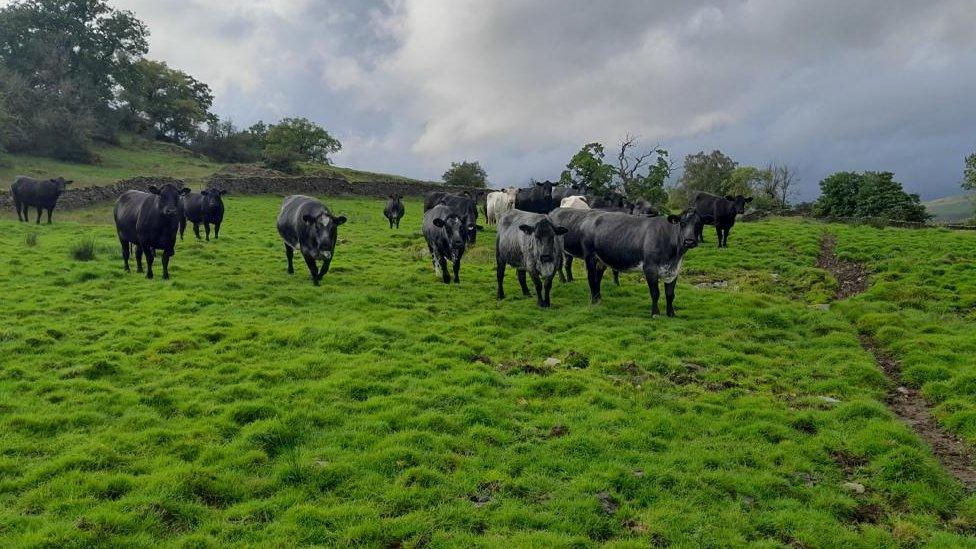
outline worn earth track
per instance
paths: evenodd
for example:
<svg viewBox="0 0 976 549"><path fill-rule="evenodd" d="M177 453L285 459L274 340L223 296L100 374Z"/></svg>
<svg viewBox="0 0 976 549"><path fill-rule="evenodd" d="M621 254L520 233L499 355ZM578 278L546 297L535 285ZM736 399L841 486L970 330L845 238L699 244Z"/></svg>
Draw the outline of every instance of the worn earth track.
<svg viewBox="0 0 976 549"><path fill-rule="evenodd" d="M897 416L931 446L934 454L948 471L966 486L967 492L976 492L976 469L973 449L957 437L941 429L932 414L928 404L918 390L903 386L901 382L901 367L897 360L889 354L870 336L860 335L861 346L871 352L878 366L893 383L895 388L889 392L886 399L887 405ZM863 292L869 287L867 271L863 264L838 259L835 252L837 238L828 234L823 237L817 266L828 271L837 279L839 287L834 299L844 299Z"/></svg>

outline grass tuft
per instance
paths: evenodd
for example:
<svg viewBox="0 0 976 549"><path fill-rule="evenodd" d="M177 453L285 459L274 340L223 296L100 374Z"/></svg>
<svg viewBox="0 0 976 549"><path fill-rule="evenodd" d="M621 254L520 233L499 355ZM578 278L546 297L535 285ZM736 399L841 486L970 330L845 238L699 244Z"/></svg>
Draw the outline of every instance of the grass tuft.
<svg viewBox="0 0 976 549"><path fill-rule="evenodd" d="M71 257L77 261L81 261L85 262L94 260L96 256L96 240L94 236L89 235L84 237L71 246L70 251Z"/></svg>
<svg viewBox="0 0 976 549"><path fill-rule="evenodd" d="M25 236L25 244L29 247L36 247L38 244L38 240L39 234L35 231L28 231Z"/></svg>

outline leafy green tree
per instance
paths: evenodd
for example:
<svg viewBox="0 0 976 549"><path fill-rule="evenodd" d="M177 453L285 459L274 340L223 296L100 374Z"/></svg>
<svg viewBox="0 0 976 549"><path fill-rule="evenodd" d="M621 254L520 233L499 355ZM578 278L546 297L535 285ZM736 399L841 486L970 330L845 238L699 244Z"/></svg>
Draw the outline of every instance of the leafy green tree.
<svg viewBox="0 0 976 549"><path fill-rule="evenodd" d="M263 153L265 164L269 167L292 173L298 171L298 162L316 163L327 165L331 163L328 155L341 150L341 143L333 137L323 128L305 118L286 118L277 124L270 127L264 137L264 149Z"/></svg>
<svg viewBox="0 0 976 549"><path fill-rule="evenodd" d="M126 124L129 128L159 139L186 144L196 135L200 126L207 122L216 122L216 118L209 112L215 98L208 86L181 71L169 68L166 63L143 59L136 62L134 66L135 71L121 97L126 105Z"/></svg>
<svg viewBox="0 0 976 549"><path fill-rule="evenodd" d="M838 172L827 177L820 183L821 195L814 207L814 214L823 217L879 217L897 220L924 222L931 217L920 202L919 195L905 193L901 184L894 180L894 174L890 172L869 172L860 173L856 172Z"/></svg>
<svg viewBox="0 0 976 549"><path fill-rule="evenodd" d="M731 194L731 177L737 166L736 162L720 151L715 150L707 154L703 151L685 156L683 171L677 186L673 191L672 201L677 206L682 207L687 205L697 192L703 191L722 196Z"/></svg>
<svg viewBox="0 0 976 549"><path fill-rule="evenodd" d="M613 185L614 168L603 161L605 154L603 144L594 142L587 144L578 152L572 158L561 175L560 183L564 185L577 185L585 189L587 193L600 194L612 191Z"/></svg>
<svg viewBox="0 0 976 549"><path fill-rule="evenodd" d="M249 130L238 130L231 121L212 120L206 130L197 132L191 145L191 149L216 161L226 163L248 163L257 161L260 157L264 147L263 134L257 135Z"/></svg>
<svg viewBox="0 0 976 549"><path fill-rule="evenodd" d="M758 168L753 166L738 166L730 174L726 188L726 194L750 196L756 194L756 190L764 187L771 178L770 170Z"/></svg>
<svg viewBox="0 0 976 549"><path fill-rule="evenodd" d="M487 187L487 174L477 161L472 162L466 161L459 162L452 162L450 168L442 176L445 185L483 188Z"/></svg>
<svg viewBox="0 0 976 549"><path fill-rule="evenodd" d="M965 158L964 173L964 178L961 185L964 190L976 190L976 151Z"/></svg>

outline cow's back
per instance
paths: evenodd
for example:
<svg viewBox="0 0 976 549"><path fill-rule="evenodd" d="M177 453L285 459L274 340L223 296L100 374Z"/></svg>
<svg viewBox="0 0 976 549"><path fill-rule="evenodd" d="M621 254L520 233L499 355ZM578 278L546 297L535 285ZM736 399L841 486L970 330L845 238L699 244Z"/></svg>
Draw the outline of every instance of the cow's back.
<svg viewBox="0 0 976 549"><path fill-rule="evenodd" d="M141 213L145 204L152 196L151 194L134 190L128 190L118 197L114 210L114 217L118 234L120 239L132 242L137 242L140 240L138 232L139 221Z"/></svg>
<svg viewBox="0 0 976 549"><path fill-rule="evenodd" d="M323 204L314 198L303 195L289 195L284 200L277 221L277 229L283 241L293 248L301 248L301 229L304 215L317 216L328 211Z"/></svg>
<svg viewBox="0 0 976 549"><path fill-rule="evenodd" d="M44 207L53 206L57 199L58 195L57 188L49 181L42 181L26 176L21 175L16 177L14 182L11 186L11 192L15 201L31 206L42 206Z"/></svg>

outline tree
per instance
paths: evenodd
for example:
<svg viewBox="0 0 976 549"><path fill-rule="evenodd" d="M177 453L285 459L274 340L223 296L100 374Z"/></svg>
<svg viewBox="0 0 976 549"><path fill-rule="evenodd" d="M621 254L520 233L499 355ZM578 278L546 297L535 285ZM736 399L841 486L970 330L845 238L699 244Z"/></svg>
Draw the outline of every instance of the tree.
<svg viewBox="0 0 976 549"><path fill-rule="evenodd" d="M231 121L219 121L215 120L210 122L206 131L199 131L194 138L190 148L194 151L207 156L216 161L226 163L245 163L254 162L260 158L264 147L264 132L256 134L250 130L238 130Z"/></svg>
<svg viewBox="0 0 976 549"><path fill-rule="evenodd" d="M669 198L664 186L672 172L672 168L667 151L657 146L642 152L634 152L638 145L638 138L629 135L622 141L618 158L618 165L614 172L626 196L632 200L643 199L658 207L664 206Z"/></svg>
<svg viewBox="0 0 976 549"><path fill-rule="evenodd" d="M682 207L687 205L696 193L703 191L722 196L730 193L731 176L738 164L719 150L715 150L707 155L704 151L685 157L683 172L673 193L672 200L676 206Z"/></svg>
<svg viewBox="0 0 976 549"><path fill-rule="evenodd" d="M821 195L814 207L814 214L823 217L879 217L897 220L924 222L931 217L920 202L919 195L905 193L901 184L893 180L894 174L890 172L869 172L860 173L854 172L838 172L827 177L820 183Z"/></svg>
<svg viewBox="0 0 976 549"><path fill-rule="evenodd" d="M305 118L286 118L277 124L270 127L264 137L264 150L263 155L267 166L287 172L298 171L297 162L306 162L330 165L329 154L341 151L341 143L333 137L323 128Z"/></svg>
<svg viewBox="0 0 976 549"><path fill-rule="evenodd" d="M600 194L611 192L613 187L614 168L603 161L605 155L603 145L596 142L587 144L577 153L572 158L561 175L560 182L565 185L576 185L589 193Z"/></svg>
<svg viewBox="0 0 976 549"><path fill-rule="evenodd" d="M209 121L215 123L216 119L209 111L214 99L210 87L181 71L169 68L166 63L142 59L134 64L134 74L120 97L125 103L125 125L131 129L148 135L153 138L186 144L196 135L201 125Z"/></svg>
<svg viewBox="0 0 976 549"><path fill-rule="evenodd" d="M961 185L964 190L976 190L976 151L965 158L964 171L964 178Z"/></svg>
<svg viewBox="0 0 976 549"><path fill-rule="evenodd" d="M472 162L466 161L459 162L452 162L450 168L441 176L446 185L482 188L487 187L487 176L486 172L477 161Z"/></svg>

